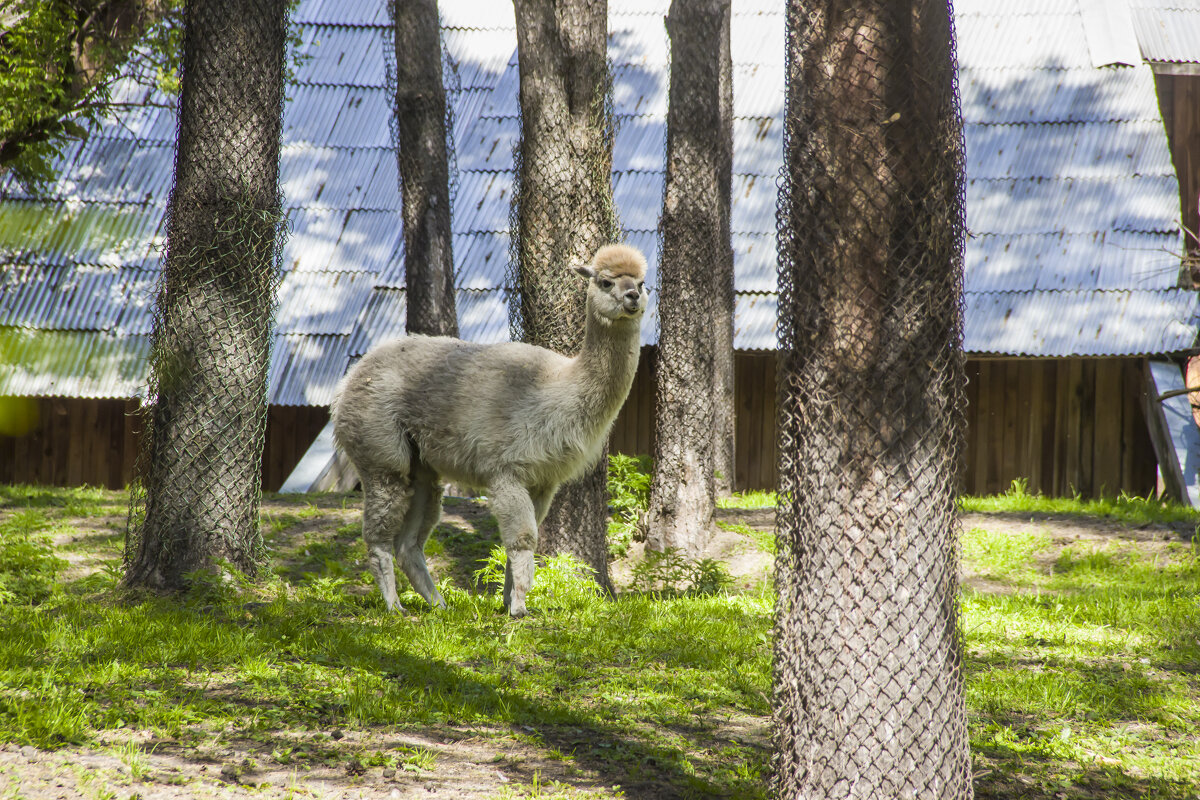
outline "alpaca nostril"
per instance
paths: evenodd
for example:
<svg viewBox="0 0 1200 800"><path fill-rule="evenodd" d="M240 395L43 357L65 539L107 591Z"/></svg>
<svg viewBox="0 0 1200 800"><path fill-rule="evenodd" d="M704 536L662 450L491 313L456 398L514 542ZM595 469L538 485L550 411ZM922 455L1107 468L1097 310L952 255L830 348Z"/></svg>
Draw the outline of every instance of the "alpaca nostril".
<svg viewBox="0 0 1200 800"><path fill-rule="evenodd" d="M640 292L635 289L634 290L630 290L625 293L626 299L632 300L636 301L636 300L640 299Z"/></svg>

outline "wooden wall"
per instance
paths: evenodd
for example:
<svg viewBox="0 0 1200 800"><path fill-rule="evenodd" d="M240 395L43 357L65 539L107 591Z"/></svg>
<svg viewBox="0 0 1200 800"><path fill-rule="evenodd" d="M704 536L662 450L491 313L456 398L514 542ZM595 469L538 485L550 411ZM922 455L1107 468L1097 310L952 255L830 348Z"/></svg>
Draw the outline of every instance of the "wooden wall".
<svg viewBox="0 0 1200 800"><path fill-rule="evenodd" d="M1141 407L1143 362L1139 359L1081 359L1035 360L968 360L967 446L964 481L965 491L974 494L1002 492L1017 478L1027 478L1030 491L1056 495L1082 494L1087 497L1124 491L1145 496L1156 489L1156 463ZM133 401L38 398L39 422L31 433L22 437L0 436L0 482L121 487L130 481L138 443ZM774 353L737 353L735 489L773 489L775 485L775 364ZM277 490L329 418L325 408L270 407L263 471L264 490ZM653 353L645 350L629 399L614 425L612 451L636 455L653 453Z"/></svg>
<svg viewBox="0 0 1200 800"><path fill-rule="evenodd" d="M124 488L132 479L138 448L138 403L133 400L54 398L35 398L36 422L28 433L22 436L0 436L0 483L22 483L59 486L89 485L110 488ZM267 439L263 463L263 487L267 490L277 490L328 420L328 411L323 408L270 406L268 413Z"/></svg>
<svg viewBox="0 0 1200 800"><path fill-rule="evenodd" d="M734 486L736 490L774 489L776 472L775 441L775 359L773 352L738 352L735 356L735 403L737 418L735 437L735 465ZM630 396L615 422L610 445L610 451L632 455L649 455L653 453L654 437L654 350L644 348Z"/></svg>
<svg viewBox="0 0 1200 800"><path fill-rule="evenodd" d="M1122 490L1145 497L1156 490L1156 462L1142 407L1144 360L1132 359L972 360L967 363L967 439L964 489L969 494L990 494L1007 490L1014 479L1027 478L1030 492L1067 497L1077 492L1085 497L1117 494Z"/></svg>
<svg viewBox="0 0 1200 800"><path fill-rule="evenodd" d="M132 477L137 448L136 401L63 398L35 398L30 400L36 410L30 431L24 436L0 436L0 482L61 486L89 485L110 488L123 488Z"/></svg>
<svg viewBox="0 0 1200 800"><path fill-rule="evenodd" d="M1200 75L1155 74L1156 89L1180 190L1181 213L1185 229L1185 240L1188 253L1194 256L1200 253L1200 245L1195 236L1200 230L1200 208L1198 198L1200 194ZM1200 273L1194 273L1193 278L1200 277Z"/></svg>

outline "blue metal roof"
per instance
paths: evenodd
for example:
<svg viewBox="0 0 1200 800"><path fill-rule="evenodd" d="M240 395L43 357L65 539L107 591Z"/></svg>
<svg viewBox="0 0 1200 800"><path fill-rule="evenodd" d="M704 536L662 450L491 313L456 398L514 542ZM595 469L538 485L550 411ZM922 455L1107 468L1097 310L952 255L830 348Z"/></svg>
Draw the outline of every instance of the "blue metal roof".
<svg viewBox="0 0 1200 800"><path fill-rule="evenodd" d="M966 346L970 352L1029 356L1114 355L1172 352L1192 346L1198 314L1195 293L1174 288L1179 264L1178 191L1148 66L1095 68L1078 6L1037 0L956 0L955 8L967 157ZM271 403L326 404L345 365L375 343L403 332L406 313L398 179L390 135L387 75L390 40L385 4L375 0L302 0L294 14L303 55L285 111L280 180L292 233L285 247L278 327L271 365ZM19 338L29 362L0 368L0 393L130 396L141 388L163 220L172 177L176 120L170 99L127 81L117 88L121 98L136 104L63 154L60 177L44 198L29 198L9 180L0 184L0 252L0 333ZM519 138L515 23L511 4L479 0L452 0L439 4L452 71L449 81L456 169L453 225L460 332L476 341L502 341L509 335L506 278L514 148ZM775 201L782 154L785 25L782 0L735 0L731 32L735 82L733 243L736 265L736 345L746 350L774 348L776 301ZM610 0L610 58L614 67L614 195L627 240L647 253L651 286L657 281L657 225L663 185L668 46L663 20L669 0ZM1131 0L1146 59L1195 60L1200 46L1177 35L1166 0ZM657 296L654 292L644 340L654 342ZM62 364L58 377L37 373Z"/></svg>

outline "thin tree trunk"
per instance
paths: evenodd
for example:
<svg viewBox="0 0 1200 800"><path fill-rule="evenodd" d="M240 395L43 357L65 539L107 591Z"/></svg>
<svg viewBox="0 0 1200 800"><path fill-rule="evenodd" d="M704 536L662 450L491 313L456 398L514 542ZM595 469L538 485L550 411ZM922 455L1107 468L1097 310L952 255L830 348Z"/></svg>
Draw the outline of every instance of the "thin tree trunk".
<svg viewBox="0 0 1200 800"><path fill-rule="evenodd" d="M659 357L657 368L654 473L646 522L648 548L660 551L676 549L692 560L700 557L709 538L714 512L714 476L717 415L718 351L723 339L718 330L724 318L717 288L722 284L729 244L720 238L729 218L719 198L729 184L720 175L727 151L723 128L721 48L712 45L728 32L730 9L728 0L673 0L666 22L671 44L671 69L667 126L667 164L661 230L662 241L659 275Z"/></svg>
<svg viewBox="0 0 1200 800"><path fill-rule="evenodd" d="M127 583L173 590L185 586L188 573L223 560L248 573L255 573L262 552L258 515L271 327L281 245L278 167L287 0L197 0L186 5L182 87L174 188L169 205L167 250L154 318L148 427L141 456L141 482L131 498L130 531L126 547Z"/></svg>
<svg viewBox="0 0 1200 800"><path fill-rule="evenodd" d="M964 223L961 126L954 82L953 41L948 5L930 0L791 0L788 9L788 107L785 128L785 177L780 201L779 442L780 462L775 673L776 791L778 798L966 798L972 795L957 613L957 525L955 500L962 446L961 272Z"/></svg>
<svg viewBox="0 0 1200 800"><path fill-rule="evenodd" d="M446 141L447 104L443 81L437 0L394 0L390 5L393 15L396 80L394 118L397 153L402 195L407 293L407 332L412 333L457 336L457 326L454 287L448 153Z"/></svg>
<svg viewBox="0 0 1200 800"><path fill-rule="evenodd" d="M606 60L607 3L602 0L519 0L515 3L520 77L521 137L514 197L514 262L517 293L513 317L515 337L571 356L581 348L584 329L585 285L566 267L588 262L596 249L618 237L611 187L612 143L607 97L609 82ZM611 592L607 561L606 452L599 465L580 481L562 486L543 525L539 550L547 554L566 552L574 554L596 569L599 585Z"/></svg>
<svg viewBox="0 0 1200 800"><path fill-rule="evenodd" d="M714 326L717 335L714 366L714 437L713 464L714 490L718 496L728 496L734 490L736 463L736 435L734 325L735 300L734 265L731 230L731 205L733 154L733 128L732 69L729 14L727 10L718 43L720 71L719 107L720 111L719 134L721 148L717 171L718 187L717 199L721 216L719 242L722 250L714 271L716 306Z"/></svg>

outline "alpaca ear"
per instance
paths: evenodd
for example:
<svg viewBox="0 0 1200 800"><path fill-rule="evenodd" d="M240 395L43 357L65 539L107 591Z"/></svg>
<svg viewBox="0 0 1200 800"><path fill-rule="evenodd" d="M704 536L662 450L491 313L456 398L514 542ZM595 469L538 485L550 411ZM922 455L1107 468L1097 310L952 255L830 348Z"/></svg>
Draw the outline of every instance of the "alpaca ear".
<svg viewBox="0 0 1200 800"><path fill-rule="evenodd" d="M597 273L593 267L589 265L580 265L571 267L576 273L582 276L586 279L590 279L595 277Z"/></svg>

